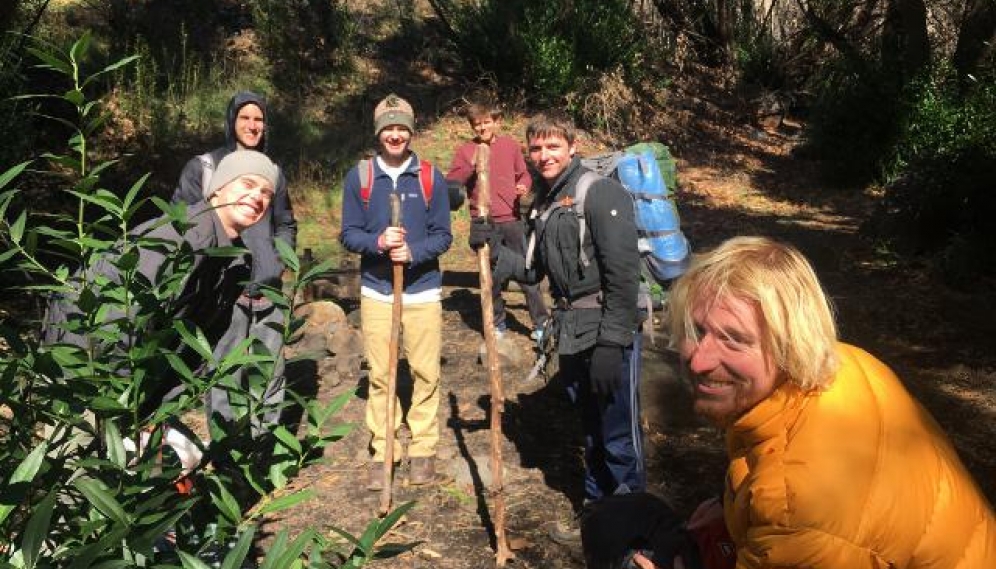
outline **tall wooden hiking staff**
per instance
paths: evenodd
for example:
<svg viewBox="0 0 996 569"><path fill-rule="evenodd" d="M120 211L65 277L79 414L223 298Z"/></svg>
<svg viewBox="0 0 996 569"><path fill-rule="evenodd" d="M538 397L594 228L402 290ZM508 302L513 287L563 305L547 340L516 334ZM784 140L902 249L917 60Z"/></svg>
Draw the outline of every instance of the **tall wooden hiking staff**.
<svg viewBox="0 0 996 569"><path fill-rule="evenodd" d="M503 489L502 433L501 420L504 408L504 394L494 326L493 303L492 293L493 287L489 245L485 243L478 251L483 329L487 353L487 358L490 382L491 404L490 426L492 447L491 454L491 464L492 482L491 493L494 504L494 525L497 548L496 561L498 567L504 567L507 560L514 557L510 549L505 532L505 505ZM484 219L488 216L490 204L490 187L489 174L490 146L485 143L479 143L475 156L476 187L478 215Z"/></svg>
<svg viewBox="0 0 996 569"><path fill-rule="evenodd" d="M390 510L392 498L392 480L394 457L393 451L395 438L395 404L398 372L399 346L403 307L403 262L393 261L393 298L390 341L389 346L389 369L387 391L387 403L384 460L383 479L383 485L380 502L380 515L385 516ZM400 198L397 193L390 193L391 227L401 227L401 209Z"/></svg>

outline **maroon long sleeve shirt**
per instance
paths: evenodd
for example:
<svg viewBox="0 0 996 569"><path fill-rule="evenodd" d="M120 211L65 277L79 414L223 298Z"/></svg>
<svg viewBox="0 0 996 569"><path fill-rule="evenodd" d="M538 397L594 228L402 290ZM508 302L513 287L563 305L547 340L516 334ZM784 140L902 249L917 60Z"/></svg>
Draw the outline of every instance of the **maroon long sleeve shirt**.
<svg viewBox="0 0 996 569"><path fill-rule="evenodd" d="M493 221L497 223L512 221L519 218L516 188L517 183L524 185L527 189L531 187L531 179L526 166L519 143L509 136L496 136L491 144L490 163L490 173L491 195L489 212ZM468 142L458 147L445 179L459 182L467 186L470 204L470 212L472 216L477 216L478 191L474 161L477 142Z"/></svg>

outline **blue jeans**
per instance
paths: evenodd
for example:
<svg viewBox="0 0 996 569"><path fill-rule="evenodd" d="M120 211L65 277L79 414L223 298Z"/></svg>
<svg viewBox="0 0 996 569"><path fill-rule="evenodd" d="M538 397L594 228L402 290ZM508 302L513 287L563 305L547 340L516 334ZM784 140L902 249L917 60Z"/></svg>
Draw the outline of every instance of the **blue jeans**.
<svg viewBox="0 0 996 569"><path fill-rule="evenodd" d="M580 408L585 445L585 501L593 501L615 493L642 492L647 487L643 448L643 436L640 420L639 387L641 371L641 353L642 335L636 332L632 346L625 349L622 365L619 371L623 379L615 392L608 396L602 396L592 391L589 372L593 347L577 354L560 356L560 372L567 382L567 389L572 401Z"/></svg>

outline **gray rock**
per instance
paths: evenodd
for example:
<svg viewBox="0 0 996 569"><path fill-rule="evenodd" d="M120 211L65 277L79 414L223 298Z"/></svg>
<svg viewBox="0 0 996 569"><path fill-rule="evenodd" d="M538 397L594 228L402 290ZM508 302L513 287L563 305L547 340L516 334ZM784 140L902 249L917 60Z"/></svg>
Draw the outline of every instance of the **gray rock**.
<svg viewBox="0 0 996 569"><path fill-rule="evenodd" d="M336 357L335 360L336 362L335 367L337 375L341 378L354 378L359 376L362 364L362 358L360 354L344 354Z"/></svg>
<svg viewBox="0 0 996 569"><path fill-rule="evenodd" d="M325 335L312 330L305 329L299 340L293 344L292 349L294 355L303 356L309 356L317 358L325 357L328 353L327 339Z"/></svg>
<svg viewBox="0 0 996 569"><path fill-rule="evenodd" d="M328 347L332 354L340 355L363 354L363 339L361 331L345 326L338 326L333 333L327 334Z"/></svg>

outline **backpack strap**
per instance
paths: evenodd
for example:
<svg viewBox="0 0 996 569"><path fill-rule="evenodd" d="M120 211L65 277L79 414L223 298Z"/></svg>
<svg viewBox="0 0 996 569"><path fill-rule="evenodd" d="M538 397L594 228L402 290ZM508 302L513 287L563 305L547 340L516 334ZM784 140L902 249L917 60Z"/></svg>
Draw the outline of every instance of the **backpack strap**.
<svg viewBox="0 0 996 569"><path fill-rule="evenodd" d="M572 208L579 221L579 262L585 267L589 266L590 262L583 250L583 240L586 230L586 222L584 214L584 203L590 187L604 176L592 171L587 171L582 174L575 188L575 196L566 196L541 211L533 209L530 215L531 219L536 218L545 223L552 213L560 208ZM530 235L526 252L526 270L530 269L532 265L536 243L535 230Z"/></svg>
<svg viewBox="0 0 996 569"><path fill-rule="evenodd" d="M359 161L357 167L360 184L360 196L364 210L368 208L370 199L374 174L373 169L373 159L364 159Z"/></svg>
<svg viewBox="0 0 996 569"><path fill-rule="evenodd" d="M360 186L360 196L365 210L368 207L372 190L374 172L373 159L363 159L358 162L357 168L359 176ZM434 173L432 163L426 160L420 160L419 173L419 183L420 187L427 210L432 200L433 191Z"/></svg>
<svg viewBox="0 0 996 569"><path fill-rule="evenodd" d="M419 181L426 207L428 209L430 205L433 193L433 185L434 179L433 170L433 166L428 160L420 160Z"/></svg>
<svg viewBox="0 0 996 569"><path fill-rule="evenodd" d="M590 262L585 253L583 247L583 240L586 230L586 221L584 213L584 206L587 194L592 185L604 177L593 171L587 171L582 174L575 188L575 194L573 200L573 209L578 219L579 231L579 261L583 267L588 267Z"/></svg>
<svg viewBox="0 0 996 569"><path fill-rule="evenodd" d="M202 154L197 157L201 163L202 169L201 189L202 193L208 188L215 169L214 159L211 153L207 151L207 153Z"/></svg>

